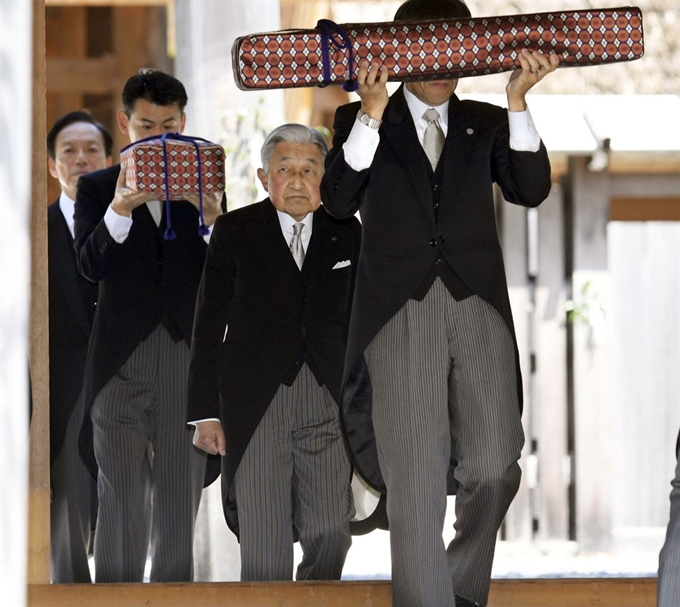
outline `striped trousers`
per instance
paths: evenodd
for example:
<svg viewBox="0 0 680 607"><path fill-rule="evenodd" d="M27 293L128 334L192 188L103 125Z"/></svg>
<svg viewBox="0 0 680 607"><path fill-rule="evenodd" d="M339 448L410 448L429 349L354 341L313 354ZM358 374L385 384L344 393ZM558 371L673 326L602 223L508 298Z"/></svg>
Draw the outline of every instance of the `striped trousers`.
<svg viewBox="0 0 680 607"><path fill-rule="evenodd" d="M658 607L677 607L680 603L680 458L678 458L674 479L671 484L672 488L670 499L671 504L670 513L670 520L668 525L666 539L659 557L658 584Z"/></svg>
<svg viewBox="0 0 680 607"><path fill-rule="evenodd" d="M50 511L51 517L50 541L51 561L51 583L91 583L91 577L88 561L88 550L93 522L92 513L96 511L97 500L95 480L80 457L79 442L79 435L85 408L85 399L80 395L68 422L62 449L56 458L51 468L52 496Z"/></svg>
<svg viewBox="0 0 680 607"><path fill-rule="evenodd" d="M296 574L296 580L340 580L347 551L351 544L349 521L355 513L350 484L351 469L340 427L338 406L325 386L320 386L312 373L305 364L291 387L281 385L251 439L236 472L232 488L238 511L242 581L292 580L294 528L298 531L303 557Z"/></svg>
<svg viewBox="0 0 680 607"><path fill-rule="evenodd" d="M365 353L373 391L373 421L380 467L387 487L387 507L391 541L393 605L397 607L454 607L454 593L483 606L487 601L497 532L520 483L519 459L524 439L517 398L514 346L510 331L498 311L476 295L457 302L438 278L422 301L411 300L382 328ZM455 474L459 487L456 499L455 537L447 548L441 538L446 508L447 478L452 443L458 462Z"/></svg>
<svg viewBox="0 0 680 607"><path fill-rule="evenodd" d="M152 556L151 582L192 581L194 527L204 480L206 455L192 445L192 432L186 424L187 384L189 350L185 342L175 343L163 327L159 326L135 350L127 361L96 396L91 411L95 455L99 466L98 487L99 507L94 548L96 582L142 582L149 548Z"/></svg>

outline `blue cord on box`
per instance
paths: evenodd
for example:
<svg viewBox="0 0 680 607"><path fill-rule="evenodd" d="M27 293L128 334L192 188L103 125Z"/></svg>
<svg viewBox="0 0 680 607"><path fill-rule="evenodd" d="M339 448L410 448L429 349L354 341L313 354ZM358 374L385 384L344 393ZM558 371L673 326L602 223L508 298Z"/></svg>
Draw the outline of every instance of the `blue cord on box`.
<svg viewBox="0 0 680 607"><path fill-rule="evenodd" d="M341 87L348 92L353 92L357 90L358 86L354 74L354 59L352 42L343 28L333 21L326 19L322 19L317 22L316 28L320 31L321 38L322 61L323 73L323 87L331 83L331 78L330 61L331 57L329 44L331 44L338 50L342 50L346 48L348 52L348 72L349 76ZM335 33L342 39L342 43L337 41L334 35Z"/></svg>
<svg viewBox="0 0 680 607"><path fill-rule="evenodd" d="M200 148L197 142L197 138L183 136L178 133L167 133L162 135L161 140L163 144L164 166L164 176L166 211L166 223L167 227L163 237L167 240L175 240L176 234L172 228L171 223L169 181L169 171L167 153L167 139L189 142L193 144L196 150L198 174L199 210L199 225L198 234L201 236L209 235L210 231L204 222L203 209L202 176L202 170L200 152Z"/></svg>

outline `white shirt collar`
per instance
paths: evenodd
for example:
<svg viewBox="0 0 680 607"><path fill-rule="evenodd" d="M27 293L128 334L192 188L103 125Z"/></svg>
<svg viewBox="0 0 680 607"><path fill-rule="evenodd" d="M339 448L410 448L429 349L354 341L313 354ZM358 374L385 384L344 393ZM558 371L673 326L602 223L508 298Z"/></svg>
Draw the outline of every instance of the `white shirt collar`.
<svg viewBox="0 0 680 607"><path fill-rule="evenodd" d="M74 233L74 213L75 201L70 198L67 194L62 191L59 200L59 207L66 221L67 225L72 237L75 238Z"/></svg>
<svg viewBox="0 0 680 607"><path fill-rule="evenodd" d="M444 103L438 106L431 106L426 104L419 99L404 86L404 96L413 119L416 124L421 120L426 110L432 107L437 110L440 116L440 124L445 134L446 134L448 125L448 109L450 101L448 100Z"/></svg>
<svg viewBox="0 0 680 607"><path fill-rule="evenodd" d="M276 211L284 238L288 244L289 244L294 232L293 225L298 222L292 217L286 213L282 212L277 209ZM313 225L313 213L308 213L301 221L305 227L301 233L301 239L304 250L307 251L307 247L312 235Z"/></svg>

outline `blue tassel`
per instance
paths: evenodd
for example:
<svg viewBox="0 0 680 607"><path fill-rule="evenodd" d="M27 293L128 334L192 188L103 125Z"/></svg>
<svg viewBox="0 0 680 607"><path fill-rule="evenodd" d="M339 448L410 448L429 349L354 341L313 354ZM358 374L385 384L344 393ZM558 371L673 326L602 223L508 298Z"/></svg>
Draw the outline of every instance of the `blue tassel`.
<svg viewBox="0 0 680 607"><path fill-rule="evenodd" d="M347 92L355 92L358 88L358 84L356 80L350 80L343 83L342 88Z"/></svg>
<svg viewBox="0 0 680 607"><path fill-rule="evenodd" d="M209 229L203 222L199 227L198 234L201 236L206 236L210 234L210 230Z"/></svg>
<svg viewBox="0 0 680 607"><path fill-rule="evenodd" d="M164 235L164 239L167 240L175 240L176 238L176 234L174 230L170 227L168 227L165 232Z"/></svg>

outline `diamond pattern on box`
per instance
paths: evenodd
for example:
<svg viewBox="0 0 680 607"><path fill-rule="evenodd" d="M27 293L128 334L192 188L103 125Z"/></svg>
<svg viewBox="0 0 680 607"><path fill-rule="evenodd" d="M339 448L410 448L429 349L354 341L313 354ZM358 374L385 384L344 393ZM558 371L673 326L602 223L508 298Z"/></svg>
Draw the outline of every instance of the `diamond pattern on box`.
<svg viewBox="0 0 680 607"><path fill-rule="evenodd" d="M524 48L562 55L561 67L593 65L639 59L644 54L641 10L636 6L507 16L474 18L452 21L441 20L430 23L399 22L364 24L347 24L336 27L345 33L351 44L351 52L343 43L340 35L331 34L327 65L324 65L323 37L327 36L322 29L281 31L248 35L236 39L232 48L232 62L236 83L242 90L303 87L345 82L356 77L359 63L365 59L385 64L389 70L389 79L393 81L423 80L484 75L517 69L517 55Z"/></svg>
<svg viewBox="0 0 680 607"><path fill-rule="evenodd" d="M199 172L199 164L194 142L167 139L164 143L160 137L145 140L132 144L121 150L120 160L126 171L126 187L138 191L157 193L160 200L165 198L165 164L163 147L165 142L168 161L169 200L183 200L187 194L198 194ZM200 177L203 194L212 193L222 193L225 188L224 151L222 146L200 139L194 139L200 150Z"/></svg>

